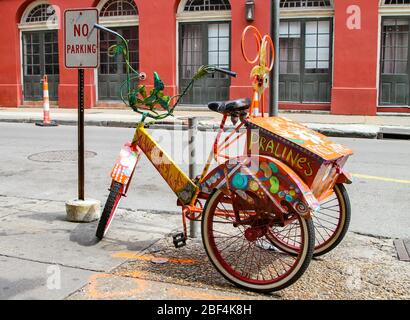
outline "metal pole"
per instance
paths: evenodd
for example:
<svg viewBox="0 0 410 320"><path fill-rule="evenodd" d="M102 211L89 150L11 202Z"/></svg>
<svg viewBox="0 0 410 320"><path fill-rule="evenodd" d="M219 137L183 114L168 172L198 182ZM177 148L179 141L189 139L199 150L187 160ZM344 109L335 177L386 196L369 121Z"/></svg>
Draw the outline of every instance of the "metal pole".
<svg viewBox="0 0 410 320"><path fill-rule="evenodd" d="M269 110L269 116L278 116L279 112L279 39L280 17L280 0L271 0L271 27L270 34L271 32L271 37L275 46L275 60L273 69L271 73L270 80Z"/></svg>
<svg viewBox="0 0 410 320"><path fill-rule="evenodd" d="M84 69L78 69L78 188L79 200L85 200L85 195L84 187L85 183L84 156Z"/></svg>
<svg viewBox="0 0 410 320"><path fill-rule="evenodd" d="M198 123L197 118L193 117L188 117L188 128L189 150L189 175L190 179L194 179L196 176L196 155L195 140L197 133ZM197 238L199 233L199 224L195 221L190 220L190 238Z"/></svg>

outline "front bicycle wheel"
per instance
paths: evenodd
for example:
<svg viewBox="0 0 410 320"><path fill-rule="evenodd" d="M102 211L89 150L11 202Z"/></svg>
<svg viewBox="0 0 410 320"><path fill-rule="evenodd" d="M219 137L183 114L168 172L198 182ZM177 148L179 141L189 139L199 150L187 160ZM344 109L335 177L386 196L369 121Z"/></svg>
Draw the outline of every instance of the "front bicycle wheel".
<svg viewBox="0 0 410 320"><path fill-rule="evenodd" d="M289 240L299 244L297 256L278 249L271 245L266 236L267 232L273 223L270 219L262 218L253 210L239 211L240 221L247 221L243 223L238 223L232 203L232 199L224 194L221 190L216 190L207 201L202 218L202 235L204 247L210 260L218 271L229 281L239 287L258 292L272 292L286 288L300 278L307 268L312 257L314 246L314 231L312 221L304 219L298 215L294 215L295 223L298 227L296 231L288 235Z"/></svg>
<svg viewBox="0 0 410 320"><path fill-rule="evenodd" d="M103 211L100 219L96 233L96 237L100 240L102 240L108 231L109 228L114 217L120 200L122 196L123 185L120 183L114 181L110 190L110 193L108 197Z"/></svg>
<svg viewBox="0 0 410 320"><path fill-rule="evenodd" d="M345 187L341 184L336 184L331 195L320 203L320 210L314 214L312 219L315 231L315 245L314 256L316 257L324 255L331 251L339 245L345 236L349 227L351 216L351 210L350 201ZM297 248L298 244L292 244L287 242L274 227L272 230L272 234L268 233L268 238L272 243L274 245L292 254L297 254L298 249ZM292 232L294 226L290 223L283 232Z"/></svg>

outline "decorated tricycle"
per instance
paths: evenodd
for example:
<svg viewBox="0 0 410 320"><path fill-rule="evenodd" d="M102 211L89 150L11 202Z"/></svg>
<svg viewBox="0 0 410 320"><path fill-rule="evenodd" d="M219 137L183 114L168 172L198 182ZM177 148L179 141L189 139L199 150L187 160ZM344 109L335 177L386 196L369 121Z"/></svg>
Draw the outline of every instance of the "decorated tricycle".
<svg viewBox="0 0 410 320"><path fill-rule="evenodd" d="M191 88L193 83L203 77L217 72L236 77L236 73L213 66L202 66L182 94L172 98L164 95L164 86L158 74L154 73L154 87L148 95L144 86L131 88L131 73L139 74L128 65L127 94L122 100L131 108L143 116L136 129L133 140L125 144L111 174L112 180L110 192L97 228L97 238L102 239L107 232L113 219L120 200L127 192L132 179L138 176L137 164L142 152L149 159L176 195L182 210L184 231L173 236L175 247L185 246L187 238L187 219L201 221L202 239L205 250L214 267L228 280L237 286L259 292L269 292L283 289L295 282L306 270L313 255L323 255L336 247L346 234L350 219L350 204L344 185L351 182L350 176L342 168L353 151L300 124L281 117L265 117L264 91L268 87L269 75L273 65L273 43L269 36L262 37L255 27L247 27L244 31L242 42L242 53L248 62L255 65L251 74L253 89L252 99L247 98L224 102L209 102L209 109L222 115L221 124L211 151L201 174L192 180L185 174L145 129L147 119L156 120L171 116L181 99ZM128 62L127 41L115 32L97 25L102 30L116 35L123 41L109 49L112 54L123 54ZM253 60L248 58L245 46L245 35L250 35L256 40L258 53ZM240 144L244 153L232 156L229 150L234 144ZM225 128L229 117L234 125L232 132L225 134Z"/></svg>

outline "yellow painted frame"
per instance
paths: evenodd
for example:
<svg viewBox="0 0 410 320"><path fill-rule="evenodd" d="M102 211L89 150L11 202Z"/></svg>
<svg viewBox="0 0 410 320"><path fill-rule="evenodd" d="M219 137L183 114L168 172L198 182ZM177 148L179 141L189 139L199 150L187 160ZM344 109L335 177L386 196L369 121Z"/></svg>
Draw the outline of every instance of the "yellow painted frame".
<svg viewBox="0 0 410 320"><path fill-rule="evenodd" d="M146 130L144 127L144 123L140 123L136 129L132 144L138 146L144 153L173 191L181 202L185 205L193 203L198 193L199 188L181 169L166 152L152 137Z"/></svg>

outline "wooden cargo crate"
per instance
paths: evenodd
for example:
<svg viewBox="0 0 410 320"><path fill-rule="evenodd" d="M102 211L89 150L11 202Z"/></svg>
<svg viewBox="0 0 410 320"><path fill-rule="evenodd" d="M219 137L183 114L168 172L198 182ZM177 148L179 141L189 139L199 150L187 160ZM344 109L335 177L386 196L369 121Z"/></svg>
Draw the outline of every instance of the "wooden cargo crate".
<svg viewBox="0 0 410 320"><path fill-rule="evenodd" d="M350 149L340 144L334 142L327 137L306 127L301 124L283 117L270 117L268 118L257 118L249 119L247 123L247 151L254 154L258 153L262 155L273 157L282 161L292 168L308 186L316 197L320 200L328 196L329 191L333 189L336 179L347 160L353 153Z"/></svg>

